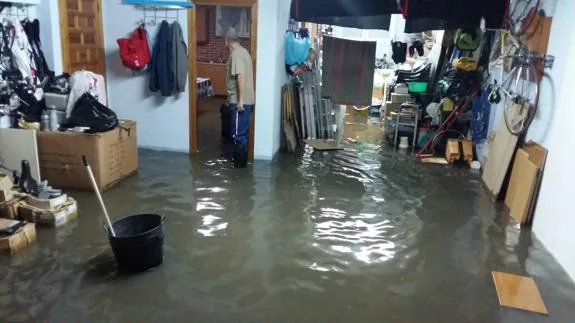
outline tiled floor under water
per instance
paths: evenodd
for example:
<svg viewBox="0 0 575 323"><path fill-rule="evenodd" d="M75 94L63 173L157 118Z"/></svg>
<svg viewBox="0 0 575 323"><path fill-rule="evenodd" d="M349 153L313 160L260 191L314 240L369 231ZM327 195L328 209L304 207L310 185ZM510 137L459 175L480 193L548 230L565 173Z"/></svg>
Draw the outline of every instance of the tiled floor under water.
<svg viewBox="0 0 575 323"><path fill-rule="evenodd" d="M166 216L165 263L157 269L135 276L116 275L109 245L99 222L99 211L95 197L86 191L71 193L81 202L78 222L56 230L42 229L34 246L16 255L0 256L0 322L572 322L575 315L575 286L553 258L528 230L521 231L509 222L501 207L493 203L485 192L478 175L467 169L414 163L411 157L379 149L368 141L361 144L347 144L343 151L325 153L307 150L296 156L281 154L275 163L256 163L247 169L233 169L227 160L208 148L190 163L187 155L167 152L140 151L140 172L104 193L112 217L117 218L139 212L160 212ZM491 275L492 270L529 275L535 278L550 314L546 316L500 307ZM218 129L202 142L219 142Z"/></svg>

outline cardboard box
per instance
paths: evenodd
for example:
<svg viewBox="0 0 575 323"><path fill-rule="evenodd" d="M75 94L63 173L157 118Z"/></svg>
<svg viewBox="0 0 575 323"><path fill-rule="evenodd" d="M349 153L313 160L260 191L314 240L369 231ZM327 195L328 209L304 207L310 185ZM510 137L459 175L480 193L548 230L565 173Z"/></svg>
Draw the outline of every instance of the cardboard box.
<svg viewBox="0 0 575 323"><path fill-rule="evenodd" d="M137 130L135 121L122 120L119 128L103 133L88 134L84 133L60 132L38 132L38 147L41 173L44 180L48 180L50 186L56 188L79 189L93 189L82 161L82 155L86 156L94 174L97 183L101 190L105 190L124 178L136 172L138 167L137 144Z"/></svg>
<svg viewBox="0 0 575 323"><path fill-rule="evenodd" d="M460 141L462 148L462 154L463 160L469 163L473 161L474 154L473 153L473 146L472 141L468 140L460 140Z"/></svg>
<svg viewBox="0 0 575 323"><path fill-rule="evenodd" d="M411 103L415 103L415 99L409 94L404 94L392 93L391 96L391 102L393 103L397 103L401 104L406 102Z"/></svg>
<svg viewBox="0 0 575 323"><path fill-rule="evenodd" d="M453 163L456 161L462 160L469 163L473 162L473 146L471 140L461 139L448 139L446 147L445 158L449 163Z"/></svg>
<svg viewBox="0 0 575 323"><path fill-rule="evenodd" d="M445 156L446 160L450 163L453 163L461 158L461 154L460 150L459 141L456 139L448 139L447 145L446 147Z"/></svg>
<svg viewBox="0 0 575 323"><path fill-rule="evenodd" d="M10 190L0 190L0 203L6 202L9 201L14 198L15 194L15 192Z"/></svg>
<svg viewBox="0 0 575 323"><path fill-rule="evenodd" d="M68 198L68 201L64 204L54 209L49 210L41 209L25 204L21 204L19 207L19 216L22 220L52 227L58 227L76 219L78 210L76 201L72 198Z"/></svg>
<svg viewBox="0 0 575 323"><path fill-rule="evenodd" d="M0 203L0 218L9 219L19 219L19 206L25 202L25 198L23 197L16 197L6 202Z"/></svg>
<svg viewBox="0 0 575 323"><path fill-rule="evenodd" d="M53 209L59 207L59 206L64 204L68 201L68 197L65 193L60 196L55 198L47 199L40 199L31 195L26 197L26 204L41 209Z"/></svg>
<svg viewBox="0 0 575 323"><path fill-rule="evenodd" d="M36 240L36 229L34 223L27 223L15 233L7 237L0 237L0 253L14 253L18 251L23 249ZM19 221L3 219L0 219L0 230L16 225L22 223Z"/></svg>

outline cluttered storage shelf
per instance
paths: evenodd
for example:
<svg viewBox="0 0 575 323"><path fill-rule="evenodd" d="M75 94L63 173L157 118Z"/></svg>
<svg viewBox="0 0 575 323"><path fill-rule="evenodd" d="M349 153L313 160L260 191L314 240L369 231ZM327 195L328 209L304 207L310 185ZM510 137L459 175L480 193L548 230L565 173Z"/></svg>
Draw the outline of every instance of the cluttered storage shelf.
<svg viewBox="0 0 575 323"><path fill-rule="evenodd" d="M510 2L513 10L507 11L505 1L496 1L488 8L474 3L463 19L458 10L465 6L455 1L441 9L428 3L405 1L401 15L389 15L396 2L387 7L366 2L372 15L379 10L388 18L347 17L348 12L335 5L327 10L303 1L293 2L291 8L292 18L284 35L285 65L289 80L282 89L283 129L285 148L291 152L310 146L317 150L338 150L359 144L359 150L370 144L383 152L388 148L394 156L413 153L415 160L428 164L451 165L468 168L473 172L481 171L486 188L495 199L506 193L506 204L513 218L520 224L531 224L547 152L540 144L525 141L529 128L537 116L540 96L540 83L545 70L552 67L555 58L546 54L552 17L546 16L539 0ZM347 19L328 17L338 10ZM436 17L424 23L418 19ZM528 178L522 178L522 173L528 173ZM452 11L453 15L446 16L446 11Z"/></svg>
<svg viewBox="0 0 575 323"><path fill-rule="evenodd" d="M82 155L91 162L98 188L105 190L138 170L137 149L137 127L134 121L120 120L108 103L105 80L104 76L93 71L78 70L56 75L47 62L42 45L49 43L47 39L40 39L41 22L36 17L38 1L0 2L0 34L0 128L0 219L0 252L14 253L33 243L36 235L36 226L58 227L75 220L79 211L76 201L66 189L92 189L83 164ZM85 6L96 5L96 1L84 1Z"/></svg>

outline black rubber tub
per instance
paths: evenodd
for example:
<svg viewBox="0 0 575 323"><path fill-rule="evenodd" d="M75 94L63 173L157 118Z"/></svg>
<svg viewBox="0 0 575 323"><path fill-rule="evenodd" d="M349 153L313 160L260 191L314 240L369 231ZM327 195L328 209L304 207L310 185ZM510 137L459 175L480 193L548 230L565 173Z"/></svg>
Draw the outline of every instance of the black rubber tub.
<svg viewBox="0 0 575 323"><path fill-rule="evenodd" d="M114 222L113 226L116 236L114 237L109 234L109 240L118 265L118 270L124 272L136 273L145 271L158 266L162 264L163 260L164 226L164 217L156 214L139 214L126 217Z"/></svg>

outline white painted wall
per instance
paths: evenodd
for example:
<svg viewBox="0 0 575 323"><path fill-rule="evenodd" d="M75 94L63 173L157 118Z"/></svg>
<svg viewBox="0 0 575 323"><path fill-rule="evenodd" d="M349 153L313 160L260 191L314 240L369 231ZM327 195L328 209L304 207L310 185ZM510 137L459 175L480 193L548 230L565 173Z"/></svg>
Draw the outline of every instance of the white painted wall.
<svg viewBox="0 0 575 323"><path fill-rule="evenodd" d="M549 148L549 132L553 125L552 123L554 118L553 114L555 104L556 92L555 86L562 83L565 73L564 65L565 61L557 63L553 69L548 70L540 85L540 100L537 114L527 134L527 140L532 140L540 144L545 148ZM550 39L548 54L558 56L568 47L568 42L560 41L559 34L555 34L555 39ZM558 7L558 0L543 0L540 7L549 15L553 16L563 9ZM557 21L554 16L552 27L557 25ZM559 29L555 29L555 33L559 31ZM561 28L559 25L557 28Z"/></svg>
<svg viewBox="0 0 575 323"><path fill-rule="evenodd" d="M279 149L280 145L281 117L281 88L286 80L284 57L284 35L288 25L289 17L289 10L291 1L281 0L264 0L258 2L258 40L256 82L256 119L254 153L255 159L266 160L271 160Z"/></svg>
<svg viewBox="0 0 575 323"><path fill-rule="evenodd" d="M548 136L554 119L555 91L556 93L555 85L562 82L565 73L564 66L561 66L561 61L551 70L547 70L545 75L540 85L540 100L537 114L527 133L526 140L532 140L538 143L544 147L549 148ZM505 122L503 116L504 99L500 104L491 106L490 125L490 131L495 131L501 122ZM553 16L557 7L557 0L542 0L540 9L543 9L547 15ZM554 41L550 40L548 51L548 55L554 55L564 49L565 43L557 39ZM480 161L487 153L488 147L487 143L477 145L477 156ZM500 78L501 69L492 69L491 72L494 77ZM552 25L555 26L555 18Z"/></svg>
<svg viewBox="0 0 575 323"><path fill-rule="evenodd" d="M41 38L43 51L49 67L54 71L56 75L60 75L63 70L63 62L61 48L60 26L59 19L59 15L58 0L42 0L35 10L36 10L38 18L41 24Z"/></svg>
<svg viewBox="0 0 575 323"><path fill-rule="evenodd" d="M139 146L180 151L188 151L188 91L177 97L163 98L158 94L148 93L148 78L146 74L137 75L122 66L119 56L116 39L125 36L136 27L136 22L143 17L142 11L134 6L121 4L121 0L104 1L103 13L105 50L106 54L108 96L110 107L116 111L121 118L137 120L139 129ZM281 101L281 87L285 82L286 78L283 60L283 35L287 27L290 1L274 0L265 0L258 3L258 45L256 79L256 119L254 155L256 159L271 160L280 147ZM181 10L179 20L187 40L187 25L186 12ZM157 28L148 28L153 41Z"/></svg>
<svg viewBox="0 0 575 323"><path fill-rule="evenodd" d="M16 7L6 8L0 16L0 18L9 17L16 17L21 20L26 17L32 20L37 18L40 22L41 32L40 38L42 42L42 48L49 67L58 75L62 73L62 64L61 43L59 23L58 4L57 0L44 0L40 1L26 0L24 1L11 1L27 4L22 7Z"/></svg>
<svg viewBox="0 0 575 323"><path fill-rule="evenodd" d="M120 0L105 0L103 6L104 42L107 72L107 85L109 106L117 113L120 118L135 120L138 124L138 143L140 147L146 147L187 152L189 151L188 115L188 91L166 98L162 97L159 93L149 93L148 88L149 77L147 73L136 74L122 65L118 51L117 39L128 35L137 26L136 22L143 18L143 11L135 6L122 4ZM184 33L184 39L187 39L187 17L185 9L179 11L179 22ZM159 24L153 27L148 26L151 41L154 42L156 33L159 29ZM168 19L170 23L174 20Z"/></svg>
<svg viewBox="0 0 575 323"><path fill-rule="evenodd" d="M575 236L571 224L574 214L572 201L575 193L575 151L571 142L575 136L575 128L572 123L575 118L575 109L573 105L573 89L575 85L575 36L572 32L575 27L575 0L558 0L553 20L548 54L556 56L555 66L549 72L550 76L544 94L545 101L538 110L545 110L548 121L541 118L540 123L547 121L550 125L546 134L541 141L549 152L538 203L535 215L533 229L536 235L564 268L574 281L575 279L575 254L573 250L575 243ZM536 127L530 131L530 136L539 136L544 134Z"/></svg>

